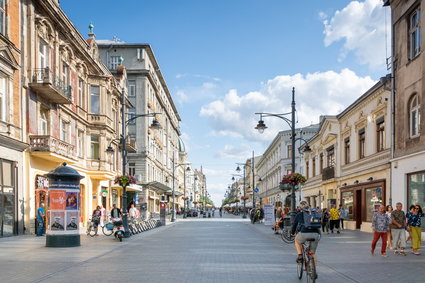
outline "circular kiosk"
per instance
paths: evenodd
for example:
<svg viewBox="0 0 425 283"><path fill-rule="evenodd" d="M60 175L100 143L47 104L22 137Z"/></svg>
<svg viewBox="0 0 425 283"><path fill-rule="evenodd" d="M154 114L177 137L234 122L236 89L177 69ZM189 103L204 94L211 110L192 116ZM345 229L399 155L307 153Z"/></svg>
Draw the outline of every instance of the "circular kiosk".
<svg viewBox="0 0 425 283"><path fill-rule="evenodd" d="M79 222L80 216L80 205L79 201L80 189L80 180L85 177L82 176L74 169L63 163L62 165L56 168L47 174L49 180L48 217L49 224L46 236L46 247L73 247L80 246Z"/></svg>

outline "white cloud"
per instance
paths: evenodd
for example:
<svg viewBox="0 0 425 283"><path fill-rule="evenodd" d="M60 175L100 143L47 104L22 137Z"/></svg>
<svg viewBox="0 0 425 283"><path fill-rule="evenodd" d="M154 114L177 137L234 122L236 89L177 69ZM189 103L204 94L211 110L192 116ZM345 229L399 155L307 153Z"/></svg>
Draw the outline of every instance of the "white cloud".
<svg viewBox="0 0 425 283"><path fill-rule="evenodd" d="M208 89L215 88L216 86L214 83L206 82L202 84L202 87Z"/></svg>
<svg viewBox="0 0 425 283"><path fill-rule="evenodd" d="M364 1L352 1L346 7L341 10L336 11L334 15L330 18L322 12L318 16L323 19L324 29L324 45L328 46L343 39L344 43L343 48L339 56L339 60L344 60L348 53L353 52L357 56L359 63L368 65L373 69L380 69L385 67L385 48L387 43L385 36L387 30L389 38L390 36L390 15L385 26L386 8L383 7L382 0L366 0Z"/></svg>
<svg viewBox="0 0 425 283"><path fill-rule="evenodd" d="M189 98L183 90L178 90L176 93L177 97L177 101L181 104L182 104L188 101Z"/></svg>
<svg viewBox="0 0 425 283"><path fill-rule="evenodd" d="M243 160L247 158L245 157L250 156L252 149L253 148L246 144L242 144L237 146L229 145L225 145L223 149L217 152L215 155L216 158L227 158L232 159Z"/></svg>
<svg viewBox="0 0 425 283"><path fill-rule="evenodd" d="M292 87L296 87L297 118L298 122L297 127L305 126L319 121L320 115L332 115L340 112L368 89L373 86L374 82L370 77L359 77L352 70L344 69L339 73L332 71L314 73L277 76L263 85L261 90L238 95L237 90L231 90L221 98L203 106L200 111L200 115L208 118L214 135L243 138L252 141L271 141L279 130L288 129L287 123L278 118L264 118L265 122L269 128L261 136L254 128L258 121L258 115L254 115L255 112L285 113L290 111ZM242 145L237 147L227 146L215 156L230 158L250 155L249 146Z"/></svg>

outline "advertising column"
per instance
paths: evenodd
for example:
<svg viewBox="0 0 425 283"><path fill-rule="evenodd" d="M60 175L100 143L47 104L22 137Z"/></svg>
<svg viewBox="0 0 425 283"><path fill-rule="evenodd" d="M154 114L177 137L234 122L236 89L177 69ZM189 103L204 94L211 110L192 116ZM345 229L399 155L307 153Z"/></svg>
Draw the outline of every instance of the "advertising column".
<svg viewBox="0 0 425 283"><path fill-rule="evenodd" d="M77 171L63 163L63 164L47 174L49 181L49 200L48 204L49 222L48 229L46 235L46 247L69 247L80 246L79 224L80 208L79 200L80 184L80 179L84 178Z"/></svg>

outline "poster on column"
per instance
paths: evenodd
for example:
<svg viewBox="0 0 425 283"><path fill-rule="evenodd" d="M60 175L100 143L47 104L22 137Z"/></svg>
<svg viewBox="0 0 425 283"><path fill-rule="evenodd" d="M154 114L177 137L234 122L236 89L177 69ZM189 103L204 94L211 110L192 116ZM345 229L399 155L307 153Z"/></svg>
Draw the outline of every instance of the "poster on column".
<svg viewBox="0 0 425 283"><path fill-rule="evenodd" d="M50 227L52 231L64 231L65 216L65 212L55 211L51 211L50 216Z"/></svg>
<svg viewBox="0 0 425 283"><path fill-rule="evenodd" d="M72 230L77 230L78 228L78 222L79 224L78 217L78 211L67 211L66 214L66 229L67 231Z"/></svg>
<svg viewBox="0 0 425 283"><path fill-rule="evenodd" d="M64 190L52 190L49 192L49 196L50 202L49 204L51 212L52 211L63 210L65 210L66 204L66 191Z"/></svg>
<svg viewBox="0 0 425 283"><path fill-rule="evenodd" d="M274 214L274 205L272 204L265 204L264 207L264 224L267 225L273 225L275 223Z"/></svg>

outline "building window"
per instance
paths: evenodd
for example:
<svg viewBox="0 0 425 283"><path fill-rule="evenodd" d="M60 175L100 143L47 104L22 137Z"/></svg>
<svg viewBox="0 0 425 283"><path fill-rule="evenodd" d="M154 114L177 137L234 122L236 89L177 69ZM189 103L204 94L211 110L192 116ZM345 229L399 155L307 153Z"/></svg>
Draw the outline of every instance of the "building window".
<svg viewBox="0 0 425 283"><path fill-rule="evenodd" d="M410 59L414 59L420 53L421 47L421 39L420 18L420 10L416 10L411 14L410 19L409 31L410 55Z"/></svg>
<svg viewBox="0 0 425 283"><path fill-rule="evenodd" d="M99 136L91 136L91 159L99 159L100 155L99 154Z"/></svg>
<svg viewBox="0 0 425 283"><path fill-rule="evenodd" d="M409 121L410 138L419 136L420 132L419 133L420 119L420 106L418 96L416 93L410 100L409 107Z"/></svg>
<svg viewBox="0 0 425 283"><path fill-rule="evenodd" d="M384 119L383 117L379 119L378 118L376 125L377 123L377 152L383 151L385 148L385 126Z"/></svg>
<svg viewBox="0 0 425 283"><path fill-rule="evenodd" d="M321 175L323 171L323 161L324 163L323 153L320 153L319 160L319 171Z"/></svg>
<svg viewBox="0 0 425 283"><path fill-rule="evenodd" d="M4 35L6 35L6 24L7 20L5 2L7 0L0 0L0 33Z"/></svg>
<svg viewBox="0 0 425 283"><path fill-rule="evenodd" d="M84 154L84 132L80 130L78 132L78 157L81 157L82 158Z"/></svg>
<svg viewBox="0 0 425 283"><path fill-rule="evenodd" d="M69 142L69 122L62 120L61 121L61 126L60 131L61 129L60 136L62 141Z"/></svg>
<svg viewBox="0 0 425 283"><path fill-rule="evenodd" d="M117 68L118 65L119 67L120 63L120 56L111 56L110 59L110 69L114 69L113 70Z"/></svg>
<svg viewBox="0 0 425 283"><path fill-rule="evenodd" d="M316 158L313 158L312 161L312 177L315 177L316 173Z"/></svg>
<svg viewBox="0 0 425 283"><path fill-rule="evenodd" d="M80 107L84 109L84 81L81 79L79 79L78 88L78 102Z"/></svg>
<svg viewBox="0 0 425 283"><path fill-rule="evenodd" d="M333 167L334 167L335 163L335 153L334 146L332 146L327 149L327 166L328 168Z"/></svg>
<svg viewBox="0 0 425 283"><path fill-rule="evenodd" d="M128 92L130 97L135 97L136 95L136 81L132 80L130 81L128 81Z"/></svg>
<svg viewBox="0 0 425 283"><path fill-rule="evenodd" d="M8 101L7 97L8 81L6 77L0 77L0 120L2 121L6 121L7 115L7 109Z"/></svg>
<svg viewBox="0 0 425 283"><path fill-rule="evenodd" d="M69 67L64 61L62 64L62 82L66 85L64 86L69 85Z"/></svg>
<svg viewBox="0 0 425 283"><path fill-rule="evenodd" d="M309 163L307 160L306 165L306 177L308 180L309 176Z"/></svg>
<svg viewBox="0 0 425 283"><path fill-rule="evenodd" d="M129 163L129 175L131 176L135 176L135 169L136 171L135 163Z"/></svg>
<svg viewBox="0 0 425 283"><path fill-rule="evenodd" d="M287 148L287 158L291 158L292 156L292 145L288 145Z"/></svg>
<svg viewBox="0 0 425 283"><path fill-rule="evenodd" d="M48 116L48 110L41 109L40 112L40 121L39 119L40 125L39 134L42 135L48 135L49 131L48 126L49 121Z"/></svg>
<svg viewBox="0 0 425 283"><path fill-rule="evenodd" d="M91 86L90 106L91 113L99 115L100 113L100 87L98 86Z"/></svg>
<svg viewBox="0 0 425 283"><path fill-rule="evenodd" d="M358 134L359 136L359 159L361 159L365 157L365 129L361 129Z"/></svg>
<svg viewBox="0 0 425 283"><path fill-rule="evenodd" d="M345 164L349 164L350 162L350 140L348 136L346 139L345 137L344 144L344 156Z"/></svg>
<svg viewBox="0 0 425 283"><path fill-rule="evenodd" d="M49 50L48 45L45 41L40 38L39 41L39 62L38 67L42 69L43 69L49 66ZM43 78L38 78L41 79Z"/></svg>
<svg viewBox="0 0 425 283"><path fill-rule="evenodd" d="M417 173L407 175L408 183L408 200L407 207L410 207L410 205L421 205L421 207L425 207L425 172L421 172Z"/></svg>

